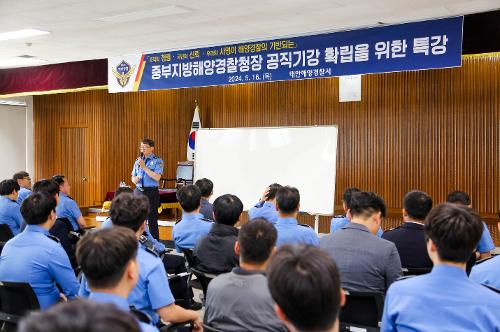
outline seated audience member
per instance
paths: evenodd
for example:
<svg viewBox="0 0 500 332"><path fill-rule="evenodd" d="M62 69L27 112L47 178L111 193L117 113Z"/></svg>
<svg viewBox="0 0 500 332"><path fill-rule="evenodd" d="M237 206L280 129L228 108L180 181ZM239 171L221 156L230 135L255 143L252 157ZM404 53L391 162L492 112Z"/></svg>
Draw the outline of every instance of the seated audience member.
<svg viewBox="0 0 500 332"><path fill-rule="evenodd" d="M71 222L74 231L80 230L82 228L86 227L86 223L79 208L77 203L68 195L70 195L71 187L68 182L64 175L56 175L52 178L59 186L59 203L56 210L57 214L57 218L67 218Z"/></svg>
<svg viewBox="0 0 500 332"><path fill-rule="evenodd" d="M352 195L349 212L351 222L340 231L321 237L320 247L332 256L340 271L343 288L355 291L367 291L385 293L390 284L402 276L402 268L398 252L394 243L375 236L386 213L386 207L382 198L371 192L359 192Z"/></svg>
<svg viewBox="0 0 500 332"><path fill-rule="evenodd" d="M139 277L137 257L138 248L135 233L130 229L123 227L113 227L86 234L79 243L77 250L77 258L82 271L85 275L91 292L89 296L90 300L97 303L109 303L113 304L124 312L129 312L130 309L127 298L129 294L135 287ZM158 331L157 327L141 322L139 323L142 331Z"/></svg>
<svg viewBox="0 0 500 332"><path fill-rule="evenodd" d="M13 175L13 180L17 181L20 187L19 193L17 201L21 206L23 200L27 197L32 193L31 188L31 179L29 174L25 171L21 171L16 173Z"/></svg>
<svg viewBox="0 0 500 332"><path fill-rule="evenodd" d="M22 224L23 224L23 219L20 212L20 206L18 202L17 204L18 194L20 188L18 184L15 180L10 179L8 180L4 180L0 182L0 224L4 224L8 225L12 232L14 236L20 233Z"/></svg>
<svg viewBox="0 0 500 332"><path fill-rule="evenodd" d="M323 251L311 246L299 245L286 245L279 248L272 258L267 269L269 290L275 302L275 310L277 315L284 323L291 332L334 332L339 331L339 317L340 307L345 303L345 296L340 286L340 279L339 272L333 260Z"/></svg>
<svg viewBox="0 0 500 332"><path fill-rule="evenodd" d="M48 310L40 312L33 312L28 316L20 321L18 332L110 332L141 332L140 328L133 316L126 314L121 310L112 304L101 304L95 303L85 300L78 300L59 304Z"/></svg>
<svg viewBox="0 0 500 332"><path fill-rule="evenodd" d="M478 259L483 259L491 256L491 251L495 249L494 243L486 223L483 222L483 232L480 240L477 245L476 249L479 254ZM455 191L449 193L447 197L447 202L449 203L462 205L472 208L471 200L468 194L464 192L460 191Z"/></svg>
<svg viewBox="0 0 500 332"><path fill-rule="evenodd" d="M425 221L425 230L427 241L427 249L434 266L431 273L399 281L391 285L386 295L382 323L382 331L498 331L500 324L500 295L468 279L465 270L466 263L471 255L481 236L483 225L477 214L467 207L446 203L437 206L431 210Z"/></svg>
<svg viewBox="0 0 500 332"><path fill-rule="evenodd" d="M238 229L234 226L240 219L243 209L243 205L240 199L233 195L227 194L217 198L213 203L215 222L207 235L199 240L194 249L194 255L197 262L197 268L204 271L218 274L228 272L238 265L238 256L233 249L238 236Z"/></svg>
<svg viewBox="0 0 500 332"><path fill-rule="evenodd" d="M65 222L59 219L54 222L54 224L49 230L50 235L55 236L59 241L64 250L67 254L73 269L76 269L78 266L75 253L76 249L76 243L78 239L68 233L68 228ZM59 203L59 185L55 181L43 179L35 183L33 187L33 192L45 192L56 199L56 202Z"/></svg>
<svg viewBox="0 0 500 332"><path fill-rule="evenodd" d="M183 210L182 219L174 225L172 233L176 248L180 253L183 248L189 249L193 249L198 240L202 237L208 234L213 223L203 218L203 216L200 212L201 193L197 186L193 185L187 185L177 190L177 198Z"/></svg>
<svg viewBox="0 0 500 332"><path fill-rule="evenodd" d="M181 322L190 320L198 322L199 318L197 312L191 310L187 310L175 304L175 300L172 294L164 267L162 262L155 252L140 246L138 241L137 261L139 264L139 278L136 286L130 293L128 297L129 304L133 306L138 310L145 312L151 317L154 325L160 323L160 318L166 322ZM122 193L112 201L110 211L110 215L114 225L125 227L131 229L135 232L137 240L139 240L144 231L149 210L149 202L147 197L143 195L135 195L128 193ZM88 286L85 275L82 279L79 296L88 296L89 292Z"/></svg>
<svg viewBox="0 0 500 332"><path fill-rule="evenodd" d="M172 274L178 274L187 272L184 256L169 254L168 255L166 247L164 244L154 238L149 231L147 224L144 232L139 239L140 244L144 249L148 249L153 251L161 258L166 272ZM187 308L195 310L201 309L201 303L197 303L192 299L193 295L192 290L187 286L187 276L183 278L174 278L169 281L172 293L175 299L183 299L185 302L181 304ZM120 187L116 189L114 199L123 193L127 193L134 194L134 191L129 187ZM101 228L108 228L114 226L110 216L104 221L102 223Z"/></svg>
<svg viewBox="0 0 500 332"><path fill-rule="evenodd" d="M342 204L345 215L336 216L331 219L330 232L331 234L339 230L343 227L349 223L349 221L347 217L347 213L349 209L350 203L351 198L353 193L362 191L357 188L347 188L343 194L342 200ZM381 237L383 233L381 226L377 232L377 237Z"/></svg>
<svg viewBox="0 0 500 332"><path fill-rule="evenodd" d="M56 199L45 192L39 192L31 195L25 199L21 208L21 213L27 225L24 231L6 243L3 249L0 259L0 281L22 282L29 283L37 296L41 308L44 309L60 301L64 296L70 299L76 296L79 286L67 255L57 239L49 234L49 229L54 225L56 218L55 210L56 206ZM65 296L60 295L59 286Z"/></svg>
<svg viewBox="0 0 500 332"><path fill-rule="evenodd" d="M277 246L280 246L284 244L299 244L299 243L317 246L319 245L319 238L315 231L307 225L299 225L296 219L300 208L300 195L298 189L287 186L278 189L276 193L276 200L279 218L275 226L278 233Z"/></svg>
<svg viewBox="0 0 500 332"><path fill-rule="evenodd" d="M433 264L428 255L426 245L424 229L424 222L425 218L432 208L432 199L425 193L421 191L411 191L406 194L403 201L403 224L400 226L385 232L382 238L392 242L396 245L401 261L402 267L415 268L432 268Z"/></svg>
<svg viewBox="0 0 500 332"><path fill-rule="evenodd" d="M481 284L488 285L500 290L500 255L497 255L473 267L470 275L470 279L475 281Z"/></svg>
<svg viewBox="0 0 500 332"><path fill-rule="evenodd" d="M279 217L276 207L276 191L283 186L279 185L281 184L273 183L266 189L262 197L258 203L248 211L249 221L257 218L262 218L266 220L275 225Z"/></svg>
<svg viewBox="0 0 500 332"><path fill-rule="evenodd" d="M199 189L201 193L201 201L200 212L204 218L209 220L213 220L213 207L209 200L213 193L213 182L207 178L203 178L196 181L195 184Z"/></svg>
<svg viewBox="0 0 500 332"><path fill-rule="evenodd" d="M236 267L229 273L223 274L217 277L209 284L205 306L204 322L211 326L224 331L288 331L276 316L274 309L274 303L269 292L265 270L270 257L275 247L277 236L275 227L264 219L254 219L251 223L246 223L240 230L234 250L240 258L240 267Z"/></svg>

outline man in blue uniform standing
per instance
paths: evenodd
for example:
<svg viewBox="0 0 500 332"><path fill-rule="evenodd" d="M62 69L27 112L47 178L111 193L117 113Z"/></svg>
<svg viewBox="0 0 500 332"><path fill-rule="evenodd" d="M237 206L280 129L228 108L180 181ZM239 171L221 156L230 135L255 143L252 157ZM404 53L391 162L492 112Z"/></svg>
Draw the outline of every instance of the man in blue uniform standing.
<svg viewBox="0 0 500 332"><path fill-rule="evenodd" d="M299 225L296 218L298 214L300 206L300 195L298 190L293 187L286 186L279 189L276 194L276 202L279 214L279 218L275 226L278 233L277 246L280 246L284 244L307 244L315 246L319 246L319 237L313 229L306 225Z"/></svg>
<svg viewBox="0 0 500 332"><path fill-rule="evenodd" d="M23 219L20 212L20 206L17 202L18 197L18 193L20 188L17 181L9 179L10 180L3 180L0 184L0 224L4 224L8 225L12 232L14 236L20 233L21 226L23 222Z"/></svg>
<svg viewBox="0 0 500 332"><path fill-rule="evenodd" d="M86 227L86 223L79 208L77 203L68 195L70 195L71 187L68 182L64 175L56 175L51 179L59 185L59 202L56 209L57 218L66 218L70 221L74 231L78 231L82 228Z"/></svg>
<svg viewBox="0 0 500 332"><path fill-rule="evenodd" d="M25 199L21 208L21 213L27 224L26 230L7 242L4 247L0 259L0 280L4 281L21 282L29 283L33 289L38 299L41 308L44 309L66 298L70 299L76 297L79 286L67 255L57 239L49 234L49 229L54 225L56 218L55 208L57 203L55 198L46 192L39 192L31 195ZM57 284L62 290L63 294L58 290Z"/></svg>
<svg viewBox="0 0 500 332"><path fill-rule="evenodd" d="M31 188L31 179L29 174L25 171L22 171L18 172L13 175L13 179L18 183L20 187L19 194L17 201L21 206L22 202L22 201L32 193Z"/></svg>
<svg viewBox="0 0 500 332"><path fill-rule="evenodd" d="M281 184L273 183L266 189L262 197L258 203L248 211L249 218L250 220L258 218L262 218L266 220L275 225L279 217L276 207L276 191L283 186L279 185Z"/></svg>
<svg viewBox="0 0 500 332"><path fill-rule="evenodd" d="M137 254L138 249L137 240L133 231L124 227L111 227L113 228L103 229L88 234L78 243L77 254L77 258L82 270L86 277L91 291L89 299L97 303L110 303L115 305L124 312L129 312L130 310L127 298L129 294L136 285L139 275L138 269ZM143 322L139 322L142 332L152 332L159 330L155 327Z"/></svg>
<svg viewBox="0 0 500 332"><path fill-rule="evenodd" d="M172 233L176 248L179 252L184 248L192 250L200 238L208 234L213 224L213 223L203 218L203 216L200 212L201 191L194 185L187 185L177 190L177 198L183 210L182 219L174 225L173 231Z"/></svg>
<svg viewBox="0 0 500 332"><path fill-rule="evenodd" d="M140 148L141 155L135 162L133 167L131 180L136 186L136 191L145 195L149 199L150 209L149 208L148 222L149 230L154 238L158 240L159 239L158 218L158 208L160 204L159 186L159 182L163 173L164 164L162 159L154 154L155 142L149 138L145 138L141 141Z"/></svg>
<svg viewBox="0 0 500 332"><path fill-rule="evenodd" d="M382 331L497 331L500 324L500 295L468 279L465 269L466 264L481 236L483 225L478 215L467 207L445 203L433 208L426 219L424 228L426 233L428 254L435 266L430 273L393 283L386 294L382 322Z"/></svg>
<svg viewBox="0 0 500 332"><path fill-rule="evenodd" d="M349 221L347 217L347 213L350 207L351 198L353 193L360 192L360 189L352 187L346 189L343 194L342 200L342 204L345 215L334 216L331 220L330 230L330 234L334 233L341 229L349 223ZM380 226L376 235L381 238L384 232Z"/></svg>

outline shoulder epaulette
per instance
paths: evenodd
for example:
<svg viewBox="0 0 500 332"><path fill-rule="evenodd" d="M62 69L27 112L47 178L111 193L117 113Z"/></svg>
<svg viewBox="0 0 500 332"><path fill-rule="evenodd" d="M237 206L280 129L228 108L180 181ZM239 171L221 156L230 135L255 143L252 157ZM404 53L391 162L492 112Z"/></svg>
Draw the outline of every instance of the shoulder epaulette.
<svg viewBox="0 0 500 332"><path fill-rule="evenodd" d="M155 256L155 257L159 257L159 255L153 250L149 248L145 247L144 249L149 253Z"/></svg>
<svg viewBox="0 0 500 332"><path fill-rule="evenodd" d="M214 221L207 218L201 218L202 221L209 222L211 222Z"/></svg>
<svg viewBox="0 0 500 332"><path fill-rule="evenodd" d="M300 226L305 227L312 228L312 227L306 224L297 224Z"/></svg>
<svg viewBox="0 0 500 332"><path fill-rule="evenodd" d="M333 219L334 218L344 218L347 216L343 215L334 215Z"/></svg>
<svg viewBox="0 0 500 332"><path fill-rule="evenodd" d="M54 241L58 243L60 243L60 240L55 236L51 235L47 235L47 237Z"/></svg>

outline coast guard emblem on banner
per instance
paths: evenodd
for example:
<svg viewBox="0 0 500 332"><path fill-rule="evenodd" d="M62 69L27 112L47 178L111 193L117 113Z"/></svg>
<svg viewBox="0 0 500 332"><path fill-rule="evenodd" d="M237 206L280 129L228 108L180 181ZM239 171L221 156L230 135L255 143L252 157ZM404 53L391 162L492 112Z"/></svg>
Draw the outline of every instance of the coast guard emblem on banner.
<svg viewBox="0 0 500 332"><path fill-rule="evenodd" d="M125 61L121 61L116 67L117 68L112 68L112 71L117 80L118 83L122 88L126 86L131 76L134 72L136 67L135 65L131 67L130 64Z"/></svg>

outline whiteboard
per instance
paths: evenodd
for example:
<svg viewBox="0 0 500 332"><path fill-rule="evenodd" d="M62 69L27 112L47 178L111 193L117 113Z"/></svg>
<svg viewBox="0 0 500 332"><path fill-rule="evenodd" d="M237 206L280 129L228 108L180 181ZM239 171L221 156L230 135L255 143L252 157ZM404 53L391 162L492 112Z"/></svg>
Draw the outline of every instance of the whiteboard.
<svg viewBox="0 0 500 332"><path fill-rule="evenodd" d="M199 129L196 136L195 180L202 178L212 179L214 186L214 198L227 193L234 194L242 200L245 211L255 205L267 186L276 182L282 185L289 185L297 188L301 196L300 210L311 214L332 215L334 206L337 142L338 130L337 126L315 126L311 127L242 128Z"/></svg>

